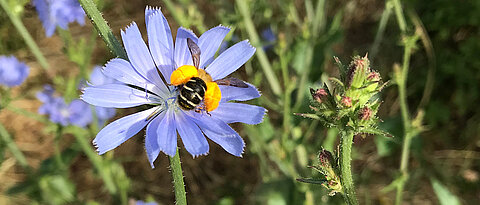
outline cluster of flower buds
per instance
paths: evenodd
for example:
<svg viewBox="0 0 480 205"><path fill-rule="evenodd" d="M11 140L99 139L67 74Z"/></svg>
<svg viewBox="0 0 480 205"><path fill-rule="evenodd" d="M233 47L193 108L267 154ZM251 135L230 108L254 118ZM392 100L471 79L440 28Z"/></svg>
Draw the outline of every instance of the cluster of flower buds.
<svg viewBox="0 0 480 205"><path fill-rule="evenodd" d="M313 104L309 107L316 113L310 114L299 114L300 116L309 117L323 121L328 127L346 127L353 130L357 133L376 134L380 132L375 127L378 121L376 114L381 103L376 96L381 90L385 87L386 83L381 83L381 79L380 74L370 68L370 63L367 57L355 56L349 66L345 68L337 58L335 58L337 64L340 68L340 79L334 78L330 78L332 87L325 85L321 88L315 89L309 89L313 99Z"/></svg>
<svg viewBox="0 0 480 205"><path fill-rule="evenodd" d="M307 183L317 184L321 184L330 191L329 194L331 197L337 193L342 193L343 189L340 180L339 168L338 167L337 158L330 153L328 150L322 149L318 156L320 163L315 166L309 166L312 168L321 173L326 178L320 180L316 179L296 179L299 181Z"/></svg>

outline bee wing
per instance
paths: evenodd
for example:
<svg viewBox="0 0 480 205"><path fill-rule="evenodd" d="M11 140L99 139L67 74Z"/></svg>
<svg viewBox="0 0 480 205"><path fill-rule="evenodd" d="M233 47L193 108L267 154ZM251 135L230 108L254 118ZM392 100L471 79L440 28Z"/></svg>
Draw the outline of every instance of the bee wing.
<svg viewBox="0 0 480 205"><path fill-rule="evenodd" d="M198 69L199 68L200 60L201 51L197 44L191 39L189 38L187 38L187 45L192 56L192 58L194 66L195 67Z"/></svg>
<svg viewBox="0 0 480 205"><path fill-rule="evenodd" d="M233 87L247 88L249 87L245 82L239 79L235 78L226 78L224 79L217 80L215 81L218 85L235 86Z"/></svg>

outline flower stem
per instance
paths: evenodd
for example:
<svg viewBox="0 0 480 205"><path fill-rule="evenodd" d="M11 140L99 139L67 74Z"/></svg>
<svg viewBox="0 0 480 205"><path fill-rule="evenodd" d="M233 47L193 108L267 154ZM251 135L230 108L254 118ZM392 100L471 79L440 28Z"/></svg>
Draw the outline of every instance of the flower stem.
<svg viewBox="0 0 480 205"><path fill-rule="evenodd" d="M2 124L0 122L0 135L1 141L3 141L12 154L13 156L24 169L28 171L30 170L30 166L29 166L25 157L21 151L13 140L11 136Z"/></svg>
<svg viewBox="0 0 480 205"><path fill-rule="evenodd" d="M400 107L404 130L404 137L403 141L401 158L400 167L400 171L402 179L397 186L396 201L394 203L398 205L402 203L403 197L403 192L404 186L408 178L408 167L409 151L411 140L413 137L412 132L411 119L409 114L409 110L407 102L406 86L408 74L409 64L410 59L412 51L418 38L416 35L408 38L405 43L404 57L403 62L402 68L400 76L396 77L398 88L399 95Z"/></svg>
<svg viewBox="0 0 480 205"><path fill-rule="evenodd" d="M175 196L177 205L186 205L187 203L186 196L185 187L183 179L183 173L182 169L181 164L178 147L177 148L176 153L174 157L169 156L170 164L172 175L174 187Z"/></svg>
<svg viewBox="0 0 480 205"><path fill-rule="evenodd" d="M351 156L352 148L354 133L353 131L342 131L341 135L340 159L340 165L341 179L342 187L344 191L343 195L346 202L350 205L357 205L358 203L356 197L354 185L353 178L351 170Z"/></svg>
<svg viewBox="0 0 480 205"><path fill-rule="evenodd" d="M114 35L111 29L105 19L104 19L93 1L94 0L79 0L80 5L81 5L88 17L92 22L96 30L97 30L101 37L107 45L110 50L117 56L124 59L128 59L125 51L120 43Z"/></svg>
<svg viewBox="0 0 480 205"><path fill-rule="evenodd" d="M110 173L108 173L108 169L105 169L102 162L102 158L92 149L91 145L88 140L89 140L87 131L83 129L76 127L70 127L65 132L70 133L75 137L76 141L80 147L83 152L98 172L106 187L110 194L114 195L117 194L117 189Z"/></svg>
<svg viewBox="0 0 480 205"><path fill-rule="evenodd" d="M268 60L267 56L260 44L259 37L251 18L250 12L248 8L248 2L244 0L236 0L237 6L240 12L243 17L244 23L251 42L253 46L257 48L256 55L261 65L261 67L274 94L280 97L282 92L281 87L278 79L274 72L270 63Z"/></svg>
<svg viewBox="0 0 480 205"><path fill-rule="evenodd" d="M43 69L48 69L49 65L39 48L22 22L19 16L15 14L11 8L9 6L7 1L5 0L0 0L0 5L4 10L7 15L10 19L12 23L20 34L31 51Z"/></svg>

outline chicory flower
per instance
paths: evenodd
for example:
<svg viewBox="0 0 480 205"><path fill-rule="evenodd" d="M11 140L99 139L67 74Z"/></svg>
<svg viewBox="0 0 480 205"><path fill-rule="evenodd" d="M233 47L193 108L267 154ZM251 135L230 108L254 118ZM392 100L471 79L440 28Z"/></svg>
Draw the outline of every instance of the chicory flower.
<svg viewBox="0 0 480 205"><path fill-rule="evenodd" d="M174 86L169 86L172 72L183 65L193 65L191 54L187 45L187 38L193 40L201 50L199 68L206 70L213 80L222 79L236 70L254 55L255 49L245 40L232 46L214 59L216 53L223 39L231 29L223 26L218 26L209 30L199 37L189 30L182 27L178 29L175 44L172 37L170 28L166 19L160 10L147 7L145 15L148 39L148 47L144 41L135 21L121 33L129 61L118 58L112 59L105 65L103 70L104 74L121 82L95 86L90 86L84 89L83 100L96 106L119 108L126 108L149 104L150 108L114 121L101 130L93 141L100 155L115 148L146 127L146 134L145 145L148 158L153 169L153 163L161 151L170 156L175 156L177 147L177 132L187 151L194 157L207 154L209 150L209 145L205 136L219 145L232 155L239 156L243 153L245 143L238 133L230 127L227 123L241 122L249 124L257 124L261 122L266 111L261 107L228 101L245 101L259 97L261 93L252 85L247 83L248 87L244 88L220 85L221 99L218 108L208 113L203 111L185 110L179 107L177 100L179 90Z"/></svg>
<svg viewBox="0 0 480 205"><path fill-rule="evenodd" d="M55 31L57 26L63 29L67 29L69 23L76 21L81 25L85 25L85 13L77 0L33 0L33 3L36 8L45 31L47 37L51 37Z"/></svg>
<svg viewBox="0 0 480 205"><path fill-rule="evenodd" d="M39 92L36 96L43 104L38 111L41 114L48 115L50 120L55 123L58 123L64 126L72 124L81 127L85 127L92 122L92 114L91 109L89 105L83 101L78 99L74 100L69 104L67 105L62 97L54 95L55 91L51 86L45 85L43 91Z"/></svg>
<svg viewBox="0 0 480 205"><path fill-rule="evenodd" d="M27 77L29 73L29 68L25 63L18 61L18 59L13 56L0 56L0 84L10 87L18 86L19 85L23 83L23 82Z"/></svg>

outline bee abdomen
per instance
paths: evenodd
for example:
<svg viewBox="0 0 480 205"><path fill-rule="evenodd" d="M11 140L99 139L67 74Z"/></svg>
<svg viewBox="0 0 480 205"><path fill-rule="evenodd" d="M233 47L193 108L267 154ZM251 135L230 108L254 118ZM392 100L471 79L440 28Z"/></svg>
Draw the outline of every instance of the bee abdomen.
<svg viewBox="0 0 480 205"><path fill-rule="evenodd" d="M186 83L181 88L178 100L179 105L183 108L189 110L194 109L203 99L205 94L206 86L205 82L201 79L197 77L193 77Z"/></svg>

